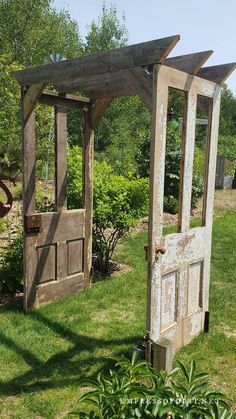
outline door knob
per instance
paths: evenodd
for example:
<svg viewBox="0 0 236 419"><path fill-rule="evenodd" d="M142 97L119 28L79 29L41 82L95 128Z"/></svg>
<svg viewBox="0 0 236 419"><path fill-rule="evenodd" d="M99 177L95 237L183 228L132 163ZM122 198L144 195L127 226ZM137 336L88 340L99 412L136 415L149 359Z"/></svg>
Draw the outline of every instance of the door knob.
<svg viewBox="0 0 236 419"><path fill-rule="evenodd" d="M165 254L166 253L166 249L164 247L158 246L155 248L155 252L158 256L159 252L161 254Z"/></svg>

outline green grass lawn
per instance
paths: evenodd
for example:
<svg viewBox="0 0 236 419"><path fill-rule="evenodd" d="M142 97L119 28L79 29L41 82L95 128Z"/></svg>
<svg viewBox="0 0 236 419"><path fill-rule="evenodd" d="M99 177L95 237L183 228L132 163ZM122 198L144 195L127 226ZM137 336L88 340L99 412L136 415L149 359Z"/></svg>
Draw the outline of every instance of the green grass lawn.
<svg viewBox="0 0 236 419"><path fill-rule="evenodd" d="M0 417L25 419L38 418L60 418L67 417L67 413L76 408L81 394L77 382L84 376L91 376L104 367L110 365L109 357L118 354L125 354L132 345L138 343L145 333L146 301L146 264L144 258L143 244L147 242L147 233L137 233L127 238L117 252L117 258L130 266L131 271L115 276L102 282L98 282L77 296L67 298L33 311L29 315L24 315L20 304L2 307L0 309ZM236 212L232 211L216 217L214 225L212 271L212 280L210 298L211 326L209 335L203 334L196 338L192 343L176 354L176 358L188 363L194 358L199 368L209 372L213 384L226 393L232 400L232 404L236 406L236 250L235 242L236 234Z"/></svg>

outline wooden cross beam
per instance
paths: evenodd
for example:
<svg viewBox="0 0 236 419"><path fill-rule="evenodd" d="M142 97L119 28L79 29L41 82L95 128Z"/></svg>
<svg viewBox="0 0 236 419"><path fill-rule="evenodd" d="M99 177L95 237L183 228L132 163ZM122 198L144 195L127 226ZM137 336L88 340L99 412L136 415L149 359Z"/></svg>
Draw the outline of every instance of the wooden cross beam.
<svg viewBox="0 0 236 419"><path fill-rule="evenodd" d="M218 84L223 84L225 81L231 74L236 68L236 63L227 63L229 64L217 65L208 67L204 67L199 70L197 74L197 76L201 77L210 81L212 81Z"/></svg>
<svg viewBox="0 0 236 419"><path fill-rule="evenodd" d="M198 74L197 73L212 54L214 52L211 50L207 50L209 51L204 51L196 53L183 55L175 57L167 58L164 62L163 64L170 67L186 72L192 75Z"/></svg>
<svg viewBox="0 0 236 419"><path fill-rule="evenodd" d="M56 92L45 90L41 95L39 98L39 102L48 105L54 106L58 105L63 106L66 108L82 108L82 109L87 106L92 104L91 100L89 98L81 96L65 94L63 94Z"/></svg>
<svg viewBox="0 0 236 419"><path fill-rule="evenodd" d="M42 84L38 84L32 85L22 94L23 117L25 125L33 111L37 101L41 94L44 88L44 84L40 83Z"/></svg>
<svg viewBox="0 0 236 419"><path fill-rule="evenodd" d="M139 95L146 106L151 110L152 104L152 73L149 74L145 68L139 66L130 69L126 69L118 72L101 75L94 77L86 77L75 79L76 80L60 83L57 87L57 89L63 92L77 90L83 91L87 96L93 99L114 98L114 97ZM171 58L164 61L165 65L176 68L194 75L206 61L212 53L212 51L205 51Z"/></svg>
<svg viewBox="0 0 236 419"><path fill-rule="evenodd" d="M60 81L87 76L93 76L101 74L117 72L117 71L141 65L141 66L150 65L156 63L162 63L180 39L179 35L169 37L142 43L106 51L96 53L81 57L31 68L24 70L13 72L18 82L23 85L28 85L40 83L56 83Z"/></svg>

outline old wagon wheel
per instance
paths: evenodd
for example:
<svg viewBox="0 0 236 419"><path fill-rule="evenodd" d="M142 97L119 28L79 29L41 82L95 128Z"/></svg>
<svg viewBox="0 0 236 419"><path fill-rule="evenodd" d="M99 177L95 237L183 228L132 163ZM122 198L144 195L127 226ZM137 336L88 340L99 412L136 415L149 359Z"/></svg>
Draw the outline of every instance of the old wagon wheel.
<svg viewBox="0 0 236 419"><path fill-rule="evenodd" d="M7 180L13 183L15 187L15 180L12 178L1 175L0 176L0 187L4 192L5 193L7 198L7 202L5 203L0 202L0 218L2 218L6 216L11 209L12 207L13 201L13 197L10 191L3 181L3 180Z"/></svg>

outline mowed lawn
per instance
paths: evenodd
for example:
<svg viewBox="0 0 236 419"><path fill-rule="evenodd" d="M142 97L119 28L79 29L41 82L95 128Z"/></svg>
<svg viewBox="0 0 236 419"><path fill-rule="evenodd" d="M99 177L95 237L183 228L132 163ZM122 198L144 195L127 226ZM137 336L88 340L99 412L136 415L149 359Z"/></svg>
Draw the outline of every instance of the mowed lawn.
<svg viewBox="0 0 236 419"><path fill-rule="evenodd" d="M145 333L146 301L146 264L144 257L143 245L148 241L146 231L129 236L118 249L116 258L130 266L130 271L95 284L89 289L80 294L37 309L25 316L22 312L21 304L0 307L0 417L25 419L38 418L66 418L68 412L78 407L78 401L81 394L77 383L83 377L92 376L102 368L112 365L109 357L118 354L125 354L132 345L138 343ZM192 358L197 361L198 368L209 372L212 383L230 397L232 405L236 406L236 247L236 211L233 210L216 215L214 225L210 302L210 333L199 335L192 343L176 354L176 358L188 364Z"/></svg>

